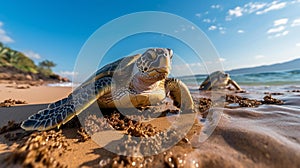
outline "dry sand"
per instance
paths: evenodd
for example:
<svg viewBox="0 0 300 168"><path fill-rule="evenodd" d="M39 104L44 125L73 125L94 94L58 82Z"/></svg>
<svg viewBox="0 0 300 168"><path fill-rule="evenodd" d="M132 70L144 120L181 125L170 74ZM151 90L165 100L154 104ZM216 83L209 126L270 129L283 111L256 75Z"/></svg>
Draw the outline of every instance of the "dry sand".
<svg viewBox="0 0 300 168"><path fill-rule="evenodd" d="M16 87L21 86L27 87L29 85L22 85L4 84L0 84L0 101L7 99L25 100L28 104L46 104L57 100L67 96L72 90L72 88L70 87L58 87L38 86L30 86L30 88L26 89L16 89Z"/></svg>
<svg viewBox="0 0 300 168"><path fill-rule="evenodd" d="M182 141L166 152L155 156L151 157L152 166L163 167L167 167L173 164L181 165L180 157L184 163L183 167L267 167L300 167L300 95L297 93L290 93L281 97L285 103L284 105L262 105L257 108L241 108L229 109L225 108L219 123L212 135L205 142L201 143L195 141L196 134L201 128L194 126L187 136L188 141ZM0 128L10 120L14 120L19 122L25 119L31 114L35 113L40 109L46 107L46 103L49 103L66 96L71 90L71 88L48 87L44 86L36 87L32 87L29 89L19 89L9 88L4 85L0 85L0 101L10 98L28 101L28 105L22 105L6 108L4 107L0 108ZM60 156L54 152L52 156L61 163L70 167L99 167L100 164L104 165L105 161L109 161L117 156L90 140L83 142L77 142L78 138L76 133L78 128L64 128L63 133L70 145L68 150ZM0 167L6 167L4 160L16 147L20 143L25 140L10 141L4 136L8 133L0 134ZM158 127L164 128L167 118L161 117L154 121ZM193 91L193 97L197 98L201 97L197 91ZM97 108L94 104L92 108Z"/></svg>

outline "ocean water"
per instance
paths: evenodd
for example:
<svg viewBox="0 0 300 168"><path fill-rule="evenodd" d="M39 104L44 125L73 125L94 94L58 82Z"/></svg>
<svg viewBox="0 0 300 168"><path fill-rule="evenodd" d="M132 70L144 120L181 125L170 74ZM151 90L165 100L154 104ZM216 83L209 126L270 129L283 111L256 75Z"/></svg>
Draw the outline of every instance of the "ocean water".
<svg viewBox="0 0 300 168"><path fill-rule="evenodd" d="M273 72L259 73L250 74L238 75L232 75L232 79L234 79L234 80L242 85L295 85L300 84L300 70L294 70L292 71Z"/></svg>
<svg viewBox="0 0 300 168"><path fill-rule="evenodd" d="M235 80L239 85L250 86L268 86L289 85L294 86L300 85L300 70L291 70L293 71L288 71L268 72L260 73L240 74L230 74L231 79ZM208 75L194 75L196 76L192 76L180 77L180 79L188 85L200 84L204 81L207 76Z"/></svg>
<svg viewBox="0 0 300 168"><path fill-rule="evenodd" d="M297 89L300 85L300 69L298 70L288 71L268 72L262 73L240 74L230 74L231 78L236 81L239 85L246 87L244 88L248 88L267 87L286 87L288 86ZM194 75L196 76L191 76L179 77L183 82L192 88L196 88L206 79L207 75ZM49 86L60 87L76 87L80 85L79 83L74 83L70 82L68 83L61 83L49 84Z"/></svg>

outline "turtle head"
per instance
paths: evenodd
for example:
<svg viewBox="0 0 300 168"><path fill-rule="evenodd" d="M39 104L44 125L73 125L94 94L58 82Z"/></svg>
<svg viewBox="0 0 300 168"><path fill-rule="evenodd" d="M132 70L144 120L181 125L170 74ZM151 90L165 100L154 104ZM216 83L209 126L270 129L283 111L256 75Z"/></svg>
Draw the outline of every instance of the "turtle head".
<svg viewBox="0 0 300 168"><path fill-rule="evenodd" d="M231 79L229 74L225 73L221 71L216 71L212 73L211 73L200 86L200 90L210 90L212 88L216 88L225 87Z"/></svg>
<svg viewBox="0 0 300 168"><path fill-rule="evenodd" d="M225 87L228 83L229 80L231 79L229 74L227 73L221 72L223 71L218 71L215 73L213 73L212 77L214 80L214 85L221 87Z"/></svg>
<svg viewBox="0 0 300 168"><path fill-rule="evenodd" d="M151 48L153 49L149 49L144 53L142 55L137 61L137 66L142 75L143 76L149 78L166 78L169 74L171 70L171 60L173 55L173 51L171 49L165 48Z"/></svg>

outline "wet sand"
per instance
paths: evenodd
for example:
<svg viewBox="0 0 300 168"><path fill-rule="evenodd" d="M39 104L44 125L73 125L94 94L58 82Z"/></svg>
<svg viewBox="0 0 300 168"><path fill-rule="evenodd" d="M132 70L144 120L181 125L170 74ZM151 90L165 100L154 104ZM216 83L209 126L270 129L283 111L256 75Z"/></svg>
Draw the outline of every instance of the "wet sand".
<svg viewBox="0 0 300 168"><path fill-rule="evenodd" d="M147 158L150 163L145 166L167 167L176 166L189 167L300 167L300 94L295 92L284 92L284 95L274 96L284 101L284 105L272 105L264 104L254 108L250 107L220 108L224 111L217 126L213 133L205 142L197 142L197 134L201 129L201 122L193 126L185 138L170 149L166 151ZM121 165L133 166L135 164L145 161L144 158L139 160L131 160L127 158L120 158L115 154L100 146L92 140L87 140L83 142L78 142L77 128L66 127L62 129L62 136L66 137L66 140L69 145L63 154L59 155L58 151L54 151L52 156L60 163L69 167L87 167L112 166L114 161ZM45 107L47 103L65 97L71 90L71 88L48 87L44 86L21 89L9 88L4 85L0 85L0 101L10 98L23 100L29 103L25 105L19 105L11 107L0 107L0 127L4 126L10 119L19 122L25 119L30 115ZM7 167L5 158L11 157L12 152L17 146L25 141L28 136L21 139L11 141L7 138L7 134L19 132L24 133L21 129L0 134L0 167ZM153 125L162 130L168 126L168 117L160 117L151 122ZM251 92L238 94L241 96L253 98L253 97L262 99L265 95ZM208 97L209 93L205 92L200 93L195 90L191 90L195 100L201 97ZM87 111L98 107L94 103ZM7 165L12 167L16 165Z"/></svg>

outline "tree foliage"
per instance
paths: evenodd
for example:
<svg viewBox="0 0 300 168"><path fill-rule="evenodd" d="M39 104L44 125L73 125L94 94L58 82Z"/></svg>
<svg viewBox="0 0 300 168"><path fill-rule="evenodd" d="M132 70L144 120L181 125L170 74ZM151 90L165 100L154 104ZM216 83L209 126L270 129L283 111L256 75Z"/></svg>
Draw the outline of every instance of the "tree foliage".
<svg viewBox="0 0 300 168"><path fill-rule="evenodd" d="M45 60L39 63L39 72L43 74L44 75L49 77L49 76L53 75L52 69L51 68L56 66L57 65L53 62L48 60Z"/></svg>
<svg viewBox="0 0 300 168"><path fill-rule="evenodd" d="M41 62L40 61L39 66L44 68L51 69L51 68L56 66L57 65L53 62L48 60L45 60Z"/></svg>

